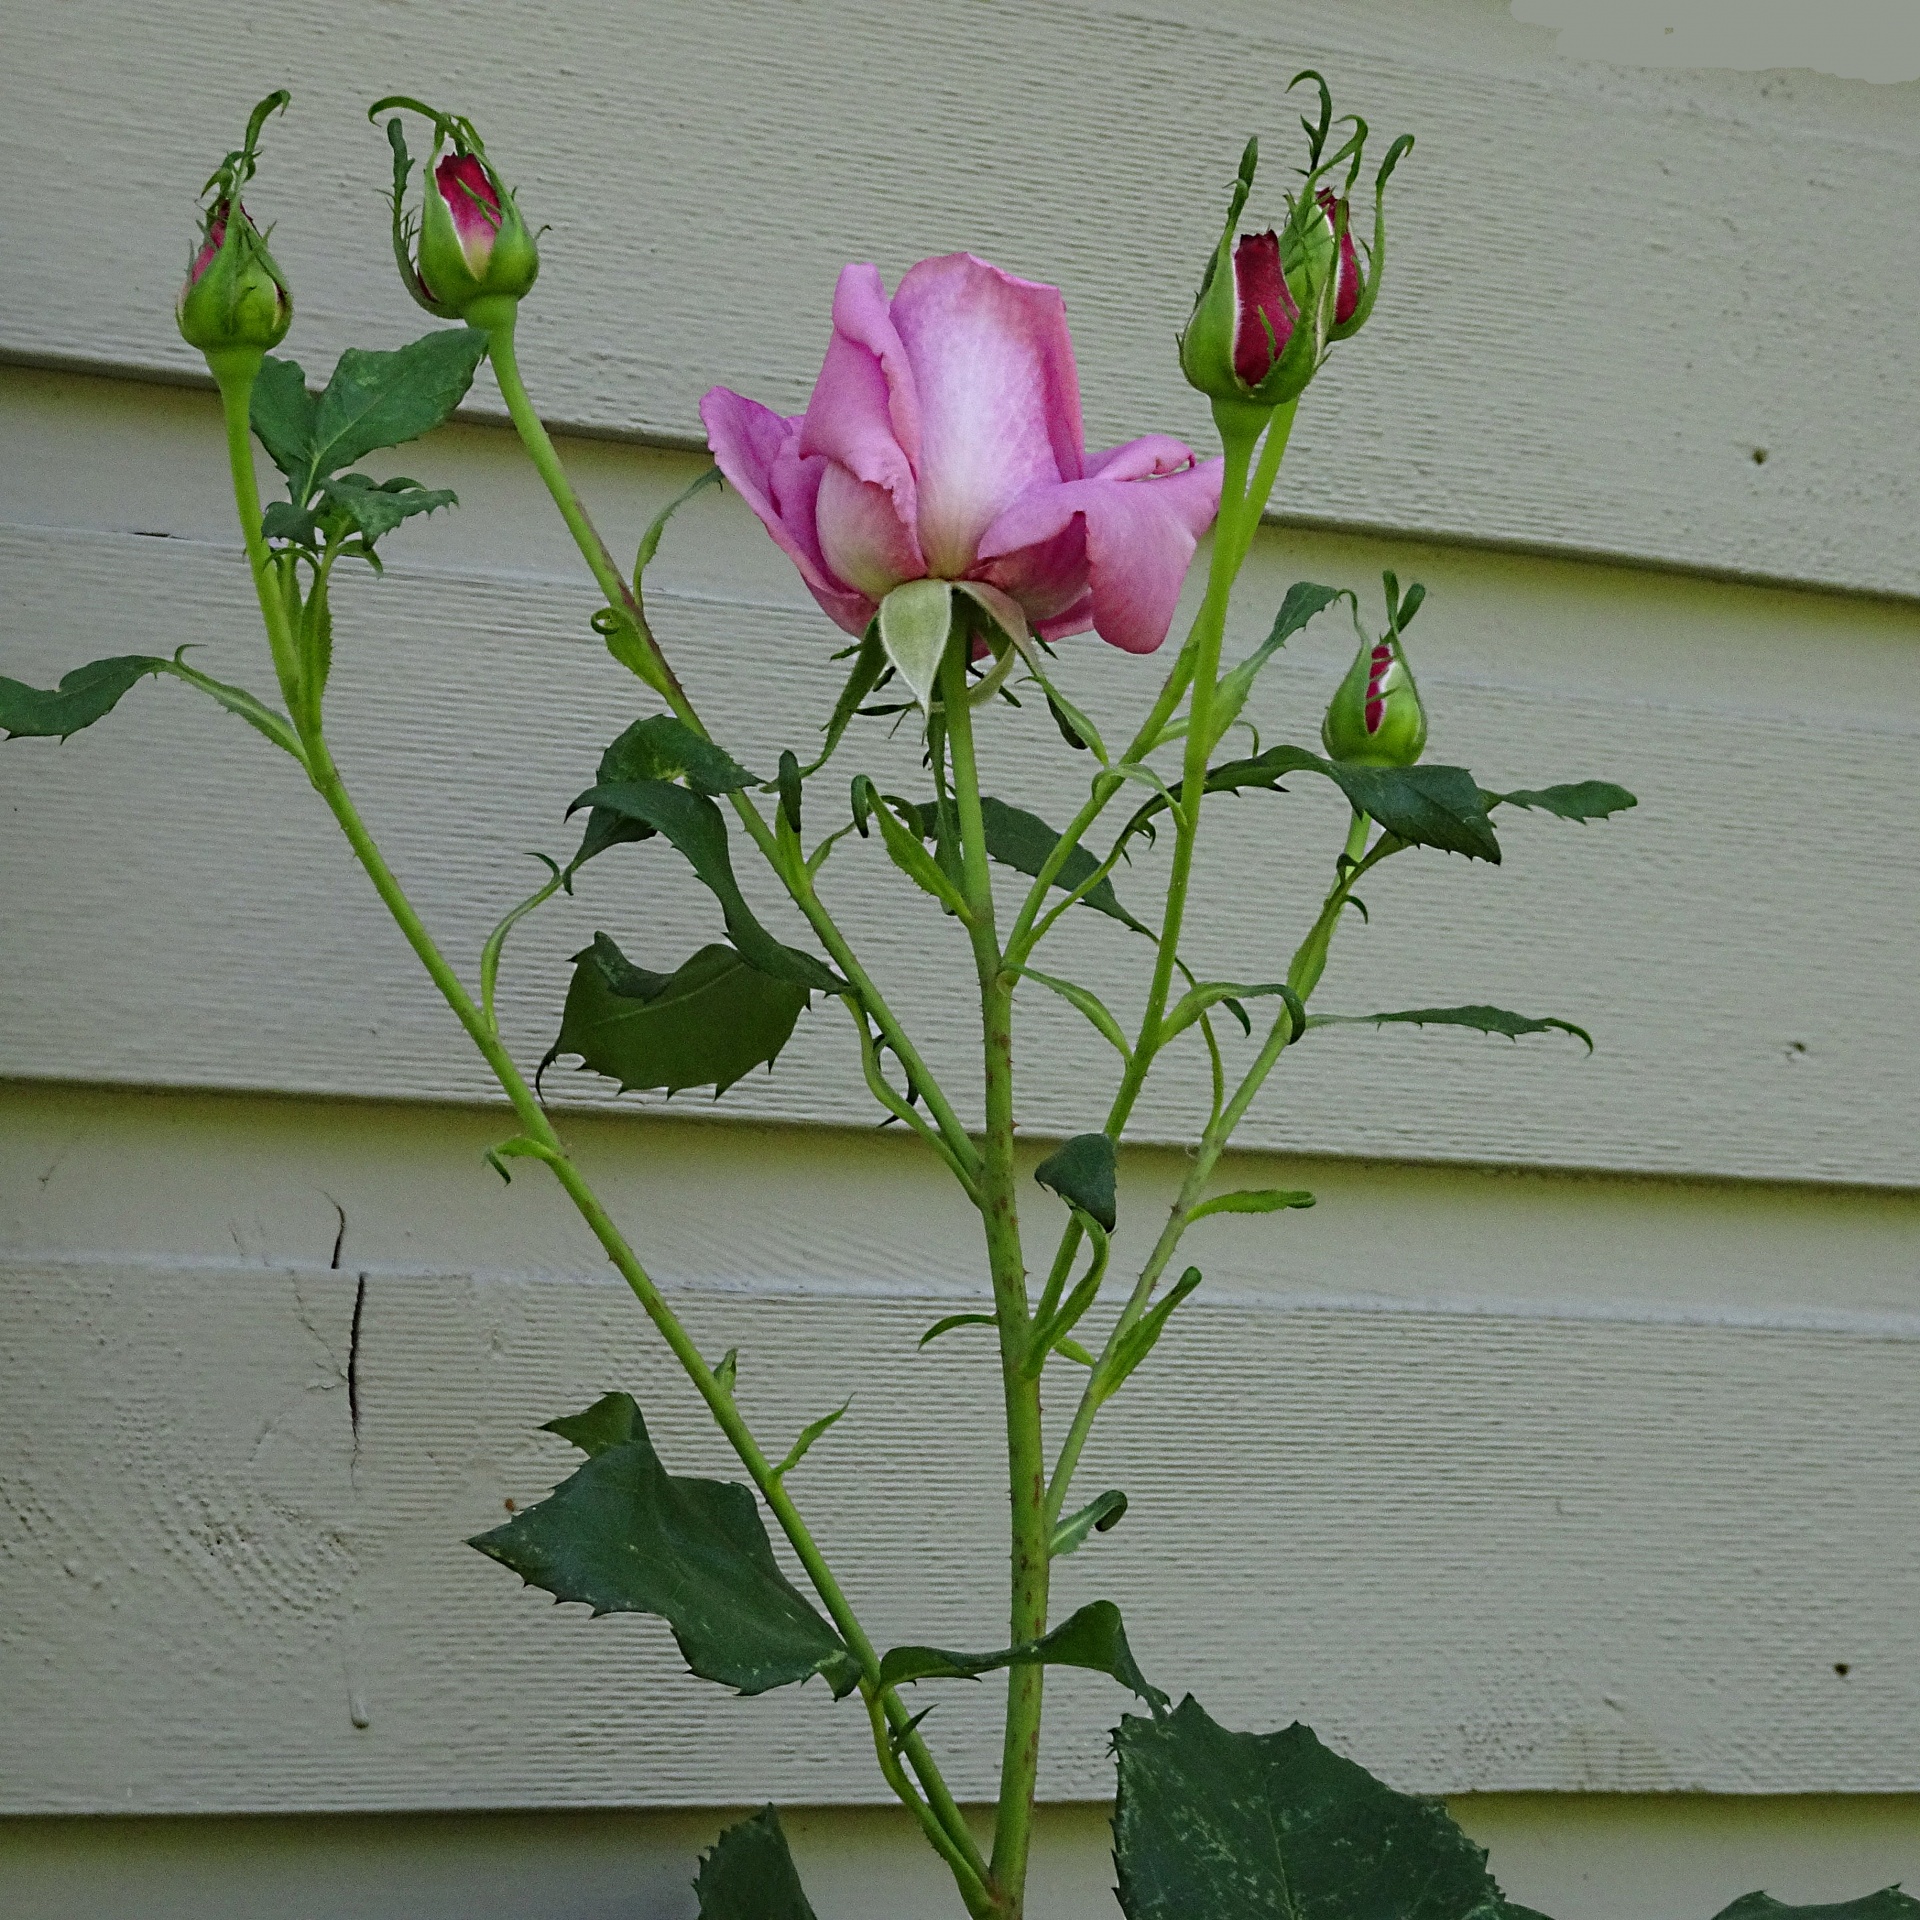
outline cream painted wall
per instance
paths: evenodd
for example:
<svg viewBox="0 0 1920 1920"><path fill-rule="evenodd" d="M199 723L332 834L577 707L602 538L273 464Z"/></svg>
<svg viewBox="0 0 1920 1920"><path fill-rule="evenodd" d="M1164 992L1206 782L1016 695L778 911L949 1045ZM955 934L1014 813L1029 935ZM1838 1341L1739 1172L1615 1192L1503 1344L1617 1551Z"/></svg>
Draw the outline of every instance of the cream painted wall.
<svg viewBox="0 0 1920 1920"><path fill-rule="evenodd" d="M1281 130L1272 70L1318 60L1384 130L1417 128L1381 320L1316 388L1232 645L1255 639L1289 580L1424 579L1418 663L1445 749L1497 784L1605 774L1639 789L1643 807L1605 829L1514 820L1501 873L1400 862L1329 974L1328 1002L1356 1008L1484 997L1585 1021L1600 1051L1412 1034L1319 1036L1249 1126L1244 1183L1314 1186L1313 1214L1205 1228L1206 1289L1088 1468L1135 1496L1125 1527L1068 1564L1076 1597L1121 1596L1148 1671L1247 1726L1300 1715L1401 1786L1451 1795L1514 1895L1564 1920L1701 1920L1752 1885L1808 1900L1920 1875L1920 1199L1913 1155L1920 839L1903 812L1920 719L1911 355L1916 91L1793 74L1632 73L1566 59L1492 0L1324 6L1280 54L1264 7L946 0L916 9L915 80L876 106L899 15L880 4L516 7L532 80L512 98L493 7L346 0L314 38L259 202L300 284L302 360L406 337L372 197L385 147L354 110L370 79L459 96L555 231L523 340L531 383L616 543L694 472L691 401L709 377L798 405L838 261L971 245L1067 287L1095 432L1200 427L1165 351L1243 124ZM718 1445L551 1193L480 1167L501 1114L299 785L180 688L144 686L95 734L0 750L0 1897L8 1914L683 1916L689 1858L743 1797L787 1798L822 1920L946 1910L845 1722L811 1696L734 1704L687 1680L653 1623L558 1614L457 1542L564 1469L537 1422L616 1383L639 1391L674 1461L725 1472ZM180 204L285 53L265 15L208 34L206 0L76 0L9 24L0 143L20 245L43 269L0 283L0 670L43 682L85 657L194 641L212 671L260 678L211 403L164 318L185 241L126 188L129 155ZM816 1013L779 1066L713 1109L608 1101L561 1074L559 1103L703 1340L742 1346L756 1417L785 1430L858 1385L855 1414L807 1463L807 1496L878 1620L967 1644L995 1617L988 1366L957 1342L916 1358L917 1329L979 1286L968 1223L906 1143L878 1136L840 1032ZM634 701L599 653L567 546L480 390L469 417L404 457L464 505L396 538L388 581L344 596L335 704L348 773L450 947L469 957ZM660 622L740 757L767 762L834 688L819 616L735 500L707 497L675 525L657 575ZM523 1058L545 1049L566 955L598 925L664 955L710 934L705 899L639 849L516 940L502 1013ZM1236 807L1199 899L1221 951L1277 944L1322 871L1335 813L1306 794ZM1101 1820L1109 1689L1061 1685L1036 1920L1110 1912ZM933 913L849 910L937 1057L962 1059ZM1052 1002L1021 1009L1039 1140L1086 1125L1102 1053ZM1151 1215L1202 1087L1196 1059L1144 1110L1122 1174L1128 1230ZM1307 733L1352 644L1327 625L1295 643L1268 679L1263 728ZM992 774L1058 813L1075 781L1031 712L995 733ZM986 1791L994 1697L958 1688L936 1717L964 1792ZM1066 664L1077 697L1124 714L1149 675L1088 642ZM1125 978L1126 940L1092 929L1087 970L1104 991ZM985 73L1005 119L965 139ZM863 765L910 774L911 754L863 742ZM576 90L594 103L586 140L560 137Z"/></svg>

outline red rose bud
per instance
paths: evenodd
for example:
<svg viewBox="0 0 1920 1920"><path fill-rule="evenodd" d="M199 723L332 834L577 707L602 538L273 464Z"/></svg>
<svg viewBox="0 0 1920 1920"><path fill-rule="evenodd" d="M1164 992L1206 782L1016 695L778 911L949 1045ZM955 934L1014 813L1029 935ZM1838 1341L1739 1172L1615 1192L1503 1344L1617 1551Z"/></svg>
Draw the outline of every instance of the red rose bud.
<svg viewBox="0 0 1920 1920"><path fill-rule="evenodd" d="M442 317L461 317L481 326L498 323L533 286L539 270L538 249L518 210L514 198L486 157L481 139L468 120L440 113L409 99L394 97L376 103L371 115L396 105L420 112L435 122L435 141L421 213L416 220L405 211L405 195L412 164L398 119L388 122L387 133L395 154L393 235L396 257L405 285L418 303ZM441 154L450 139L453 151Z"/></svg>
<svg viewBox="0 0 1920 1920"><path fill-rule="evenodd" d="M253 113L242 149L228 155L206 185L210 197L202 214L202 236L176 302L176 318L184 339L210 357L232 354L254 359L282 341L291 325L293 303L285 278L237 194L255 170L255 146L267 114L286 104L288 96L281 91L260 102Z"/></svg>
<svg viewBox="0 0 1920 1920"><path fill-rule="evenodd" d="M1427 741L1427 723L1423 705L1404 654L1401 633L1424 597L1424 589L1416 584L1401 602L1393 574L1386 574L1389 629L1378 641L1365 640L1329 707L1322 725L1322 741L1330 757L1344 762L1380 766L1408 766L1419 760Z"/></svg>
<svg viewBox="0 0 1920 1920"><path fill-rule="evenodd" d="M1279 228L1235 238L1239 218L1251 191L1257 164L1257 143L1249 141L1220 240L1207 266L1194 310L1180 341L1182 369L1190 383L1216 400L1271 408L1297 397L1324 362L1330 342L1359 330L1372 307L1385 240L1380 200L1387 179L1412 141L1406 136L1394 143L1377 178L1375 240L1364 260L1350 228L1346 195L1318 183L1325 172L1348 161L1348 185L1357 173L1367 134L1363 121L1334 155L1321 158L1332 123L1330 98L1321 82L1322 112L1319 125L1303 120L1309 139L1308 191L1289 197L1288 216Z"/></svg>

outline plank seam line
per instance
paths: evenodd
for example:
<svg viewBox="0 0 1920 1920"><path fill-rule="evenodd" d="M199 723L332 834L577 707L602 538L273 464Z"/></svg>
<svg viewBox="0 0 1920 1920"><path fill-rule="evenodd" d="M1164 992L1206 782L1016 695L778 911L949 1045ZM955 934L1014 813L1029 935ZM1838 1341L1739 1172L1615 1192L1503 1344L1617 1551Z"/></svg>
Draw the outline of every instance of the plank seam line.
<svg viewBox="0 0 1920 1920"><path fill-rule="evenodd" d="M1714 1331L1832 1335L1895 1344L1920 1342L1920 1312L1854 1309L1753 1308L1652 1302L1518 1299L1445 1293L1418 1299L1376 1294L1222 1286L1201 1294L1195 1306L1272 1315L1307 1314L1424 1319L1462 1319L1685 1328ZM884 1303L912 1306L987 1299L984 1290L958 1282L837 1279L816 1283L707 1275L683 1276L655 1268L660 1284L679 1295L773 1303ZM319 1280L335 1272L323 1262L241 1264L209 1255L71 1250L45 1253L0 1249L0 1274L27 1277L34 1273L179 1274L203 1278ZM528 1286L551 1285L617 1288L621 1284L612 1273L361 1263L354 1270L380 1282L455 1281Z"/></svg>
<svg viewBox="0 0 1920 1920"><path fill-rule="evenodd" d="M1825 575L1782 573L1734 564L1660 554L1636 547L1587 544L1549 533L1494 533L1408 521L1280 511L1263 514L1263 524L1300 530L1418 543L1684 576L1710 581L1904 605L1920 604L1920 588ZM118 359L108 355L49 353L0 340L0 365L145 384L211 390L211 380L192 369ZM705 440L691 432L661 427L615 428L553 416L546 423L557 437L610 442L664 452L707 455ZM452 417L454 424L511 432L505 413L462 406Z"/></svg>

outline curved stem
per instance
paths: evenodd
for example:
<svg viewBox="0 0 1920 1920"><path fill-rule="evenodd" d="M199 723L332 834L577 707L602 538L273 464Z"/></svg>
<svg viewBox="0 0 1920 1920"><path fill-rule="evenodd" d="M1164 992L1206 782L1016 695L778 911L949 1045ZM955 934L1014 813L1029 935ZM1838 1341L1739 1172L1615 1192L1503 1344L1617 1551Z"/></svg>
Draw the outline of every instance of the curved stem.
<svg viewBox="0 0 1920 1920"><path fill-rule="evenodd" d="M1031 1326L1014 1182L1013 1133L1012 995L1016 976L1004 969L997 938L966 677L965 632L951 640L941 671L941 690L961 841L962 877L981 996L984 1067L985 1131L980 1193L998 1328L1008 1452L1010 1519L1009 1640L1016 1645L1040 1639L1046 1631L1051 1546L1045 1499L1045 1461L1038 1377L1027 1373ZM1034 1661L1009 1669L999 1803L991 1866L1007 1920L1019 1920L1029 1857L1044 1689L1044 1665Z"/></svg>
<svg viewBox="0 0 1920 1920"><path fill-rule="evenodd" d="M581 502L521 379L515 349L512 311L488 334L496 378L522 444L554 501L593 577L610 604L633 624L634 645L615 656L664 697L674 715L706 739L711 736L653 634L639 596L617 564ZM839 970L860 990L862 1000L897 1056L913 1075L948 1146L964 1162L973 1154L972 1142L909 1037L820 900L802 863L781 860L772 831L744 792L729 795L737 817L807 919Z"/></svg>
<svg viewBox="0 0 1920 1920"><path fill-rule="evenodd" d="M837 1629L863 1670L866 1688L878 1693L879 1657L800 1514L732 1399L560 1141L541 1104L491 1025L433 939L355 807L322 735L316 714L300 728L310 776L390 915L502 1087L526 1135L540 1146L547 1164L703 1398L797 1555ZM222 381L236 505L276 666L294 655L284 607L264 538L248 433L247 383ZM955 1872L982 1884L985 1864L919 1735L907 1734L902 1744L925 1781L939 1824L951 1828ZM889 1689L882 1700L889 1719L904 1728L906 1711ZM293 671L288 704L299 714L297 665Z"/></svg>

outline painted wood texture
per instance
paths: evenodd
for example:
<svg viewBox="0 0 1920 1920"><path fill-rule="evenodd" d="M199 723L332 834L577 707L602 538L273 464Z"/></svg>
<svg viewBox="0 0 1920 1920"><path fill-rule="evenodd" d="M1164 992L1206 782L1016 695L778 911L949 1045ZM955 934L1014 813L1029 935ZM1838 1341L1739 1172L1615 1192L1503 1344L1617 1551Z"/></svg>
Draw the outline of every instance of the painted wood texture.
<svg viewBox="0 0 1920 1920"><path fill-rule="evenodd" d="M1595 828L1506 813L1503 870L1417 853L1382 871L1337 951L1320 1003L1349 1012L1488 1000L1589 1025L1600 1049L1398 1029L1316 1033L1246 1123L1248 1144L1356 1154L1899 1184L1915 1180L1909 1125L1920 1057L1901 982L1920 933L1919 841L1898 807L1920 714L1920 663L1900 618L1803 598L1432 554L1420 666L1440 754L1469 763L1492 786L1605 774L1645 796L1636 813ZM0 758L10 910L0 924L0 1071L29 1076L469 1099L489 1083L295 772L228 718L172 685L139 687L109 721L64 745L17 743ZM599 747L643 707L584 630L594 601L572 584L478 564L426 568L410 559L341 593L333 707L339 754L371 820L450 951L470 962L490 925L536 874L522 849L567 850L566 802L590 782ZM83 657L203 642L207 669L259 678L246 574L235 551L199 541L18 527L0 532L14 671L46 682ZM810 607L709 593L701 580L655 605L723 740L761 770L810 734L838 685L824 624ZM1338 798L1307 780L1288 795L1222 802L1196 889L1197 964L1225 978L1271 978L1310 916L1343 828ZM536 1062L553 1038L570 955L603 927L651 966L671 964L718 931L710 900L659 846L617 850L515 938L503 980L503 1021L524 1061ZM971 1104L964 946L955 929L866 843L850 842L827 870L828 896L964 1103ZM1098 1122L1114 1059L1079 1017L1036 988L1021 999L1026 1126L1066 1135ZM730 1092L720 1113L864 1123L874 1114L838 1007L810 1013L778 1067ZM986 752L992 785L1057 820L1076 806L1084 773L1033 708L996 714ZM1307 739L1353 642L1329 619L1274 667L1252 707L1266 737ZM1255 562L1242 630L1250 644L1296 574L1365 585L1391 548L1274 540ZM1075 928L1071 967L1127 1015L1144 983L1143 942L1091 913ZM1205 1111L1205 1055L1198 1042L1169 1059L1134 1124L1140 1138L1179 1139ZM1089 643L1069 655L1068 682L1105 723L1145 700L1154 670ZM918 792L913 752L869 721L843 759ZM734 502L716 502L699 577L761 537ZM1150 904L1161 868L1150 854L1121 873L1121 897ZM606 1098L609 1089L562 1066L548 1080L559 1099ZM786 935L808 938L763 888L756 894Z"/></svg>
<svg viewBox="0 0 1920 1920"><path fill-rule="evenodd" d="M1440 0L1391 8L1334 0L1296 18L1246 0L1057 0L1022 6L951 0L915 7L910 41L885 0L774 8L742 0L669 7L577 0L514 7L345 0L293 59L274 15L237 19L207 0L70 0L9 21L10 110L0 128L15 259L34 263L0 286L0 352L188 375L199 370L166 318L187 255L191 196L259 93L290 82L297 109L274 129L253 203L296 283L303 357L398 340L420 319L398 290L383 230L389 155L364 106L385 88L411 89L477 115L534 223L554 223L522 333L538 396L556 417L599 431L687 440L701 388L716 380L797 409L818 363L833 276L847 258L875 258L891 277L919 256L965 246L1067 290L1095 438L1204 426L1170 350L1247 132L1268 140L1268 209L1293 162L1288 75L1317 64L1384 141L1408 128L1420 142L1395 184L1390 283L1374 326L1341 354L1304 416L1282 509L1327 521L1591 551L1909 595L1920 589L1910 315L1920 294L1914 177L1920 89L1790 75L1628 71L1565 59L1500 6Z"/></svg>
<svg viewBox="0 0 1920 1920"><path fill-rule="evenodd" d="M1920 1785L1912 1606L1920 1529L1908 1413L1920 1388L1920 1323L1862 1334L1244 1300L1193 1306L1095 1445L1084 1485L1124 1485L1135 1503L1123 1527L1059 1568L1060 1607L1119 1593L1146 1671L1251 1726L1296 1716L1408 1788L1890 1792ZM358 1437L345 1391L357 1273L57 1265L12 1259L3 1268L10 1603L1 1637L13 1714L36 1731L5 1769L9 1811L718 1803L878 1798L864 1728L817 1689L731 1704L687 1676L657 1623L563 1612L459 1545L569 1472L569 1451L535 1424L616 1384L634 1388L677 1469L726 1473L719 1442L619 1286L369 1272L357 1355ZM774 1434L859 1391L855 1412L794 1481L878 1637L972 1646L1002 1637L984 1568L999 1563L988 1355L957 1340L913 1358L912 1340L950 1298L695 1293L679 1304L705 1343L743 1347L743 1404ZM1088 1799L1110 1791L1103 1734L1127 1703L1107 1682L1071 1675L1055 1686L1047 1794ZM935 1723L963 1794L990 1792L995 1689L946 1688Z"/></svg>
<svg viewBox="0 0 1920 1920"><path fill-rule="evenodd" d="M1081 1484L1129 1490L1127 1521L1061 1566L1062 1602L1118 1596L1148 1672L1247 1727L1302 1714L1402 1784L1440 1789L1911 1792L1920 1781L1913 1596L1920 1569L1911 1419L1920 1355L1913 1198L1246 1159L1232 1181L1313 1187L1322 1204L1285 1220L1211 1222L1191 1246L1209 1281L1099 1432ZM0 1095L0 1684L35 1737L0 1767L0 1805L49 1809L738 1803L744 1797L858 1800L876 1792L858 1731L814 1689L750 1704L688 1679L657 1624L558 1611L458 1543L566 1472L567 1451L536 1425L616 1384L636 1392L676 1469L729 1474L724 1445L551 1183L532 1173L503 1188L479 1163L497 1120L457 1109L13 1088ZM706 1348L740 1347L742 1404L774 1445L851 1390L855 1404L793 1483L856 1601L882 1638L986 1644L999 1616L993 1361L963 1333L916 1354L919 1330L979 1295L977 1225L911 1143L583 1114L579 1152ZM1105 1793L1104 1729L1125 1702L1102 1681L1063 1679L1050 1795ZM968 1792L986 1790L995 1743L991 1687L954 1686L935 1719ZM1128 1150L1117 1263L1139 1258L1180 1169L1177 1154ZM1054 1203L1025 1183L1027 1228L1041 1246Z"/></svg>

